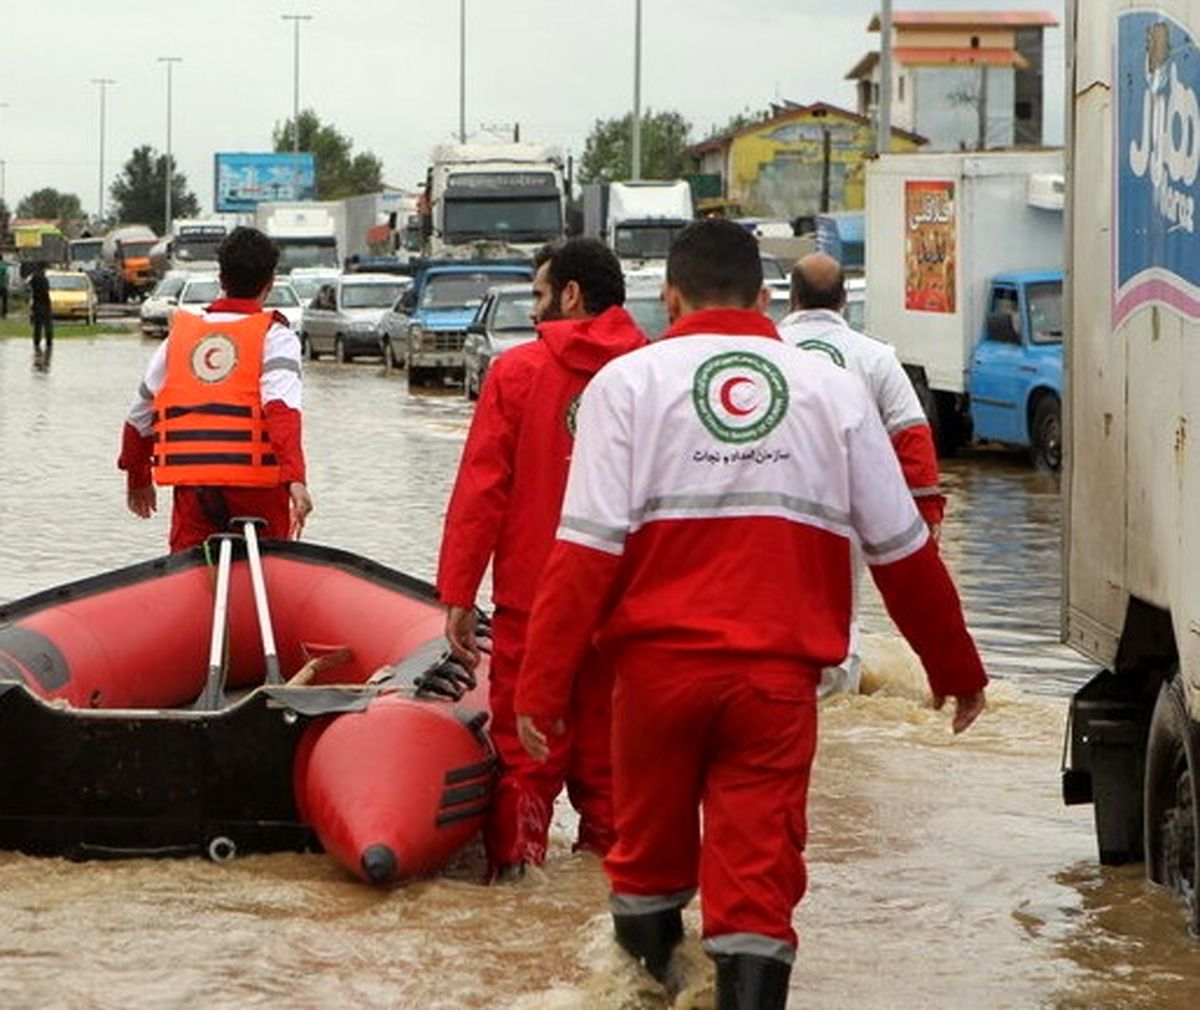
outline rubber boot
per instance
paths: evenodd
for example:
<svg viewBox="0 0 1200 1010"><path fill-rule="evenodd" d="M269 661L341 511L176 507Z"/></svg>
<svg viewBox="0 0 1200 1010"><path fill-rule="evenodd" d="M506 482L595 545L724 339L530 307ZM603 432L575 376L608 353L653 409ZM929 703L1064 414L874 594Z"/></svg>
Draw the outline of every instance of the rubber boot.
<svg viewBox="0 0 1200 1010"><path fill-rule="evenodd" d="M786 1007L791 966L780 960L754 955L739 954L735 955L715 955L716 973L716 1010L782 1010Z"/></svg>
<svg viewBox="0 0 1200 1010"><path fill-rule="evenodd" d="M616 938L621 947L642 964L653 977L666 986L668 982L668 966L672 952L683 939L683 927L681 909L675 908L642 915L612 915Z"/></svg>

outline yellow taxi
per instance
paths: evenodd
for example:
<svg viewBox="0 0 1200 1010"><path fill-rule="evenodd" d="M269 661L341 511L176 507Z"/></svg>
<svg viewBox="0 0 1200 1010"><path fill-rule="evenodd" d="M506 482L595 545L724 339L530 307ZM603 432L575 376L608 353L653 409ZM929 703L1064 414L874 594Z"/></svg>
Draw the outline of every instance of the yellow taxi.
<svg viewBox="0 0 1200 1010"><path fill-rule="evenodd" d="M48 270L45 275L48 282L52 316L56 318L79 318L91 323L95 323L98 301L97 296L91 281L87 274L77 271L62 271Z"/></svg>

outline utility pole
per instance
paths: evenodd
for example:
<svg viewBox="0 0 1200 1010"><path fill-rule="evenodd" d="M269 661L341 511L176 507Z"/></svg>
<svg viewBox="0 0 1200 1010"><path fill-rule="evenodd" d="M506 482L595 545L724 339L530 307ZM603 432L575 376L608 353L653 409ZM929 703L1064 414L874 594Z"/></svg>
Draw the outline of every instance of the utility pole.
<svg viewBox="0 0 1200 1010"><path fill-rule="evenodd" d="M459 77L459 144L466 144L466 102L465 98L466 76L466 0L460 0Z"/></svg>
<svg viewBox="0 0 1200 1010"><path fill-rule="evenodd" d="M104 171L105 126L106 112L106 92L108 87L116 83L115 79L103 78L95 78L90 82L99 85L100 91L99 157L99 185L97 219L102 228L104 217L104 184L105 180Z"/></svg>
<svg viewBox="0 0 1200 1010"><path fill-rule="evenodd" d="M299 153L300 149L299 130L299 66L300 36L299 31L301 22L313 20L313 15L283 14L280 19L293 22L293 153Z"/></svg>
<svg viewBox="0 0 1200 1010"><path fill-rule="evenodd" d="M986 62L981 60L979 67L980 78L977 99L977 112L978 116L977 125L978 136L977 149L981 151L986 150L988 145L988 121L989 83L988 66Z"/></svg>
<svg viewBox="0 0 1200 1010"><path fill-rule="evenodd" d="M163 237L168 236L170 232L172 220L173 162L172 147L172 78L173 64L183 61L180 57L159 57L158 62L166 64L167 72L167 119L165 176L165 203Z"/></svg>
<svg viewBox="0 0 1200 1010"><path fill-rule="evenodd" d="M634 98L631 127L632 137L631 143L632 153L631 178L636 181L641 179L642 160L641 155L641 59L642 37L642 0L635 0L635 37Z"/></svg>
<svg viewBox="0 0 1200 1010"><path fill-rule="evenodd" d="M880 29L881 35L880 81L877 108L877 125L876 154L882 154L891 152L891 118L893 54L892 50L893 30L892 0L881 0Z"/></svg>
<svg viewBox="0 0 1200 1010"><path fill-rule="evenodd" d="M6 164L4 160L0 158L0 202L5 201L5 178ZM0 102L0 113L9 107L9 102ZM4 136L2 131L0 131L0 139L3 139Z"/></svg>

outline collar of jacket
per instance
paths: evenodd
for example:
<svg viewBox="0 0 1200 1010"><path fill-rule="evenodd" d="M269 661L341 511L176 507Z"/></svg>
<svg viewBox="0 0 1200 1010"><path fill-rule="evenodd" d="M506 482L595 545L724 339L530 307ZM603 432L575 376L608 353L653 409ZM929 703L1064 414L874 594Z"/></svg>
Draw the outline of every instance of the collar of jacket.
<svg viewBox="0 0 1200 1010"><path fill-rule="evenodd" d="M264 311L260 301L250 298L236 298L227 297L221 298L206 306L205 311L215 313L229 313L249 315Z"/></svg>
<svg viewBox="0 0 1200 1010"><path fill-rule="evenodd" d="M823 308L803 309L792 312L782 320L779 325L781 327L813 322L831 323L841 327L848 328L848 324L842 314L836 310Z"/></svg>
<svg viewBox="0 0 1200 1010"><path fill-rule="evenodd" d="M769 317L755 309L723 308L710 308L696 311L681 317L663 334L663 339L675 337L702 334L707 335L758 336L778 340L780 338L774 323Z"/></svg>

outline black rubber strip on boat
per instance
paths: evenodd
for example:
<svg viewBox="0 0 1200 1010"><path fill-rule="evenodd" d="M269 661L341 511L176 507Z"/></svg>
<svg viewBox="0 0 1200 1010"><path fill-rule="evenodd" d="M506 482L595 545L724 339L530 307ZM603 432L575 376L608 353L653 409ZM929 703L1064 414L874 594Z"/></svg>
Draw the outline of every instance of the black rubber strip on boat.
<svg viewBox="0 0 1200 1010"><path fill-rule="evenodd" d="M492 773L494 764L490 759L479 763L449 770L445 774L444 785L454 785L487 775Z"/></svg>
<svg viewBox="0 0 1200 1010"><path fill-rule="evenodd" d="M488 805L484 804L478 806L450 811L440 812L435 819L435 826L442 827L460 821L482 816L487 813Z"/></svg>
<svg viewBox="0 0 1200 1010"><path fill-rule="evenodd" d="M491 794L491 783L487 782L468 785L445 790L442 796L440 807L444 809L470 801L485 798Z"/></svg>

